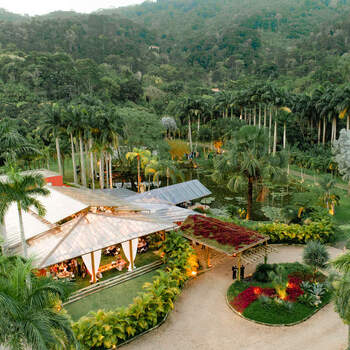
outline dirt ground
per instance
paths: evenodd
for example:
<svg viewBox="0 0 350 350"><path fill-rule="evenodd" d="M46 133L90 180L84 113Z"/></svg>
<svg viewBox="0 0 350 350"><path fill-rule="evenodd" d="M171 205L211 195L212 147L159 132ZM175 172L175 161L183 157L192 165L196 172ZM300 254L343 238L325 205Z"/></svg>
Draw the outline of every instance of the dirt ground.
<svg viewBox="0 0 350 350"><path fill-rule="evenodd" d="M226 292L232 281L231 270L232 262L231 258L226 257L212 269L189 282L181 295L176 302L175 308L165 323L158 329L141 337L123 348L127 350L244 350L292 350L296 349L309 350L345 350L347 341L347 328L333 310L333 304L328 305L304 323L289 327L271 327L259 325L243 319L232 312L226 304ZM288 262L301 261L302 247L292 246L279 246L277 252L270 254L268 262ZM339 255L341 251L330 246L329 250L332 257ZM254 266L248 268L248 273L253 270Z"/></svg>

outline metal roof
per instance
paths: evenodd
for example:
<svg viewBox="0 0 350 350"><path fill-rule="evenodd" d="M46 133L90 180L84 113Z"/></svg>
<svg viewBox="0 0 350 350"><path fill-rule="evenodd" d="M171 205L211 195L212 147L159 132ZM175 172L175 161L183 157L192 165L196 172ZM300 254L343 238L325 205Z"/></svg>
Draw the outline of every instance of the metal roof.
<svg viewBox="0 0 350 350"><path fill-rule="evenodd" d="M113 188L113 189L95 190L95 192L100 192L106 193L110 195L116 196L118 198L124 198L129 197L136 194L137 193L133 191L125 188Z"/></svg>
<svg viewBox="0 0 350 350"><path fill-rule="evenodd" d="M120 198L119 196L115 196L101 190L93 190L81 188L68 187L64 186L54 187L55 190L59 192L77 200L83 203L87 206L98 207L115 207L121 210L143 210L139 203L137 206L136 204L130 205L128 200L125 198Z"/></svg>
<svg viewBox="0 0 350 350"><path fill-rule="evenodd" d="M177 204L196 199L206 196L210 195L211 193L206 187L197 180L189 181L169 186L156 189L128 197L127 200L132 201L136 203L140 202L141 203L149 199L154 198L160 199L171 203L173 204Z"/></svg>
<svg viewBox="0 0 350 350"><path fill-rule="evenodd" d="M45 267L76 257L120 243L136 238L160 231L173 229L175 225L168 222L163 222L151 217L144 216L136 214L129 216L120 216L88 213L72 220L58 228L55 228L28 241L29 246L28 251L29 255L34 258L36 266L41 267Z"/></svg>

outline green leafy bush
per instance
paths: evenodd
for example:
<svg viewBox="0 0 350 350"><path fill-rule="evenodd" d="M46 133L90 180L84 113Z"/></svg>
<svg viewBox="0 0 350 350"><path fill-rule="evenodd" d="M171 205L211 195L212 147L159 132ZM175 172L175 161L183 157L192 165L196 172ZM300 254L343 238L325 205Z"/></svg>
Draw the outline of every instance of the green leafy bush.
<svg viewBox="0 0 350 350"><path fill-rule="evenodd" d="M107 312L101 310L95 313L91 313L81 319L72 326L78 340L84 349L108 349L115 348L119 344L157 325L173 307L174 300L180 292L185 283L188 278L188 273L194 253L192 248L186 240L175 233L168 233L166 238L161 247L161 251L164 253L163 258L168 267L165 271L161 271L152 283L146 283L143 287L145 293L135 298L133 303L125 308L119 308L113 311Z"/></svg>
<svg viewBox="0 0 350 350"><path fill-rule="evenodd" d="M325 218L324 219L306 224L302 225L298 224L293 224L289 225L280 223L276 223L264 225L259 227L258 231L263 234L270 236L272 242L277 243L305 243L309 241L316 240L324 243L332 240L334 236L335 232L335 227L331 219Z"/></svg>
<svg viewBox="0 0 350 350"><path fill-rule="evenodd" d="M272 272L276 272L277 265L275 264L266 264L260 263L262 264L258 264L254 273L253 274L252 278L257 281L260 282L264 283L271 282L270 273Z"/></svg>

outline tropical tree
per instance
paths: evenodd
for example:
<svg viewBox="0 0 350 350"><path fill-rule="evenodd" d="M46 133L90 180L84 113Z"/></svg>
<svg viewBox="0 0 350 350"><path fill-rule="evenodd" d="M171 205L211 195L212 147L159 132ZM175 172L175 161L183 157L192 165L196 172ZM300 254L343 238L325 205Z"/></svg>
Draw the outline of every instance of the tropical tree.
<svg viewBox="0 0 350 350"><path fill-rule="evenodd" d="M39 277L32 271L33 267L31 262L15 256L10 257L0 256L0 305L1 309L0 320L2 327L0 335L0 344L11 350L31 349L42 350L49 350L56 347L62 349L79 348L71 327L70 320L61 306L61 302L66 300L69 294L70 289L67 283L60 281L56 281L51 278L45 277Z"/></svg>
<svg viewBox="0 0 350 350"><path fill-rule="evenodd" d="M61 104L54 102L56 103L46 103L41 107L43 107L42 112L43 116L41 122L39 126L39 130L43 133L44 136L51 136L54 138L56 146L57 158L59 173L63 176L63 171L61 154L60 143L60 136L64 133L65 127L63 120L63 110Z"/></svg>
<svg viewBox="0 0 350 350"><path fill-rule="evenodd" d="M168 187L169 185L171 180L173 184L177 182L178 178L179 179L183 182L184 178L182 171L178 169L175 162L170 160L159 160L158 162L153 164L152 168L150 167L148 168L148 172L152 172L153 169L153 182L157 182L159 187L159 179L162 178L166 178L166 182Z"/></svg>
<svg viewBox="0 0 350 350"><path fill-rule="evenodd" d="M303 251L303 261L305 264L310 266L313 270L313 273L314 279L319 269L324 269L329 259L329 254L325 245L318 241L309 241Z"/></svg>
<svg viewBox="0 0 350 350"><path fill-rule="evenodd" d="M151 153L149 150L143 149L134 148L132 152L128 152L126 155L126 159L132 161L135 159L137 160L137 164L138 184L138 192L140 192L141 178L141 167L144 167L149 161L150 156L151 158Z"/></svg>
<svg viewBox="0 0 350 350"><path fill-rule="evenodd" d="M263 128L260 129L253 126L243 126L239 131L234 134L226 152L218 156L214 160L214 171L212 175L213 180L219 183L225 183L230 191L236 191L243 186L247 186L247 219L251 220L253 197L253 187L257 184L263 185L268 181L273 182L283 180L285 173L286 159L283 153L277 153L275 157L269 154L266 134Z"/></svg>
<svg viewBox="0 0 350 350"><path fill-rule="evenodd" d="M20 156L26 153L33 152L37 153L36 148L21 135L19 133L12 120L7 119L0 120L0 157L4 161L14 161Z"/></svg>
<svg viewBox="0 0 350 350"><path fill-rule="evenodd" d="M330 263L341 273L335 276L332 284L334 289L333 293L333 297L335 309L338 314L343 321L348 327L348 345L347 349L350 350L350 253L348 252L338 257Z"/></svg>
<svg viewBox="0 0 350 350"><path fill-rule="evenodd" d="M5 215L11 204L16 204L18 213L20 231L23 251L24 256L27 257L27 246L24 229L23 219L22 215L23 211L27 212L31 210L31 208L35 208L40 216L45 216L46 210L37 198L39 196L45 196L49 195L49 190L44 187L46 183L40 174L21 175L14 166L10 165L7 172L7 179L3 180L0 180L0 221L4 222Z"/></svg>

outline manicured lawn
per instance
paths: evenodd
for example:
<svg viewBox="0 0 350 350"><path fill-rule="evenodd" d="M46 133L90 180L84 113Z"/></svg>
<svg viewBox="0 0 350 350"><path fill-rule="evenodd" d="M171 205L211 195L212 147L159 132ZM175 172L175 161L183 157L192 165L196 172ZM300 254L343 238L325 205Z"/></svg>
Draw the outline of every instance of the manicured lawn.
<svg viewBox="0 0 350 350"><path fill-rule="evenodd" d="M71 316L74 321L76 321L81 317L92 311L98 311L99 309L103 309L107 311L120 307L128 306L138 294L138 293L142 291L142 287L145 282L151 282L154 276L156 276L158 270L154 270L143 275L118 285L105 289L66 306L65 308Z"/></svg>
<svg viewBox="0 0 350 350"><path fill-rule="evenodd" d="M243 309L237 311L242 313L243 316L249 319L273 325L277 325L292 324L301 321L310 316L315 312L330 302L331 297L331 293L327 291L322 297L322 302L317 308L308 304L301 303L297 300L290 303L288 306L279 299L274 296L272 298L265 297L265 300L259 296L249 300L250 297L249 292L244 299L248 300ZM236 300L241 299L250 288L254 290L258 288L267 290L273 288L272 283L264 283L249 279L251 280L238 281L234 282L229 288L227 292L227 298L231 305L235 308L237 307ZM309 273L309 269L304 265L296 263L288 263L284 264L279 264L284 266L285 270L284 274L287 276L297 273L307 276ZM321 274L317 274L317 280L323 281L325 277ZM266 299L272 301L267 304Z"/></svg>

